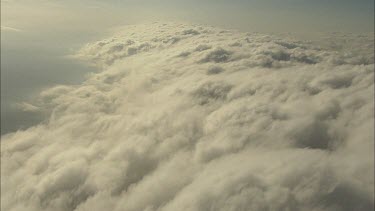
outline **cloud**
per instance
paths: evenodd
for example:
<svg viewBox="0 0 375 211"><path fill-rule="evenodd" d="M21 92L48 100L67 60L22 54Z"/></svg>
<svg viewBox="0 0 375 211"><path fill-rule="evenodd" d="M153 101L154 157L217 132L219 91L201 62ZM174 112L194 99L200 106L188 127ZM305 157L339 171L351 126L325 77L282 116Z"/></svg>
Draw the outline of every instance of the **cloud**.
<svg viewBox="0 0 375 211"><path fill-rule="evenodd" d="M22 30L16 28L5 26L1 26L1 31L8 32L21 32Z"/></svg>
<svg viewBox="0 0 375 211"><path fill-rule="evenodd" d="M37 112L41 109L36 106L26 102L21 102L23 103L16 103L15 107L16 106L17 107L21 110L27 112Z"/></svg>
<svg viewBox="0 0 375 211"><path fill-rule="evenodd" d="M47 122L25 130L3 136L1 152L2 166L1 176L2 210L75 210L158 211L181 210L195 211L218 210L371 210L374 205L374 130L374 65L371 54L359 51L351 55L352 50L344 46L339 50L271 35L225 31L212 27L179 23L153 23L126 27L110 38L89 44L81 49L75 56L97 65L102 71L92 74L79 86L59 86L41 92L39 104L53 111ZM362 41L352 45L365 46L374 40ZM338 35L335 39L348 39Z"/></svg>

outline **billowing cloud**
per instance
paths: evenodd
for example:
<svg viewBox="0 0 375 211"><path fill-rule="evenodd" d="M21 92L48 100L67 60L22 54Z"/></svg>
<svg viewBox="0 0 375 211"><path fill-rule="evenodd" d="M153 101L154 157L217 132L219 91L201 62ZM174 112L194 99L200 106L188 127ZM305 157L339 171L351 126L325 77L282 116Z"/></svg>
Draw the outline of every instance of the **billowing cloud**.
<svg viewBox="0 0 375 211"><path fill-rule="evenodd" d="M121 211L172 211L177 210L196 211L219 210L314 210L319 211L348 210L372 210L374 205L374 62L374 54L346 47L318 47L314 44L279 38L269 35L222 30L205 26L175 23L154 23L126 27L113 37L85 46L76 56L97 65L102 71L92 74L80 86L60 86L46 90L40 96L40 105L52 109L51 117L44 123L23 131L3 136L1 153L2 165L1 178L2 210L17 211L25 210L92 211L112 210ZM351 39L357 47L372 46L374 40L369 37L337 36L337 40Z"/></svg>

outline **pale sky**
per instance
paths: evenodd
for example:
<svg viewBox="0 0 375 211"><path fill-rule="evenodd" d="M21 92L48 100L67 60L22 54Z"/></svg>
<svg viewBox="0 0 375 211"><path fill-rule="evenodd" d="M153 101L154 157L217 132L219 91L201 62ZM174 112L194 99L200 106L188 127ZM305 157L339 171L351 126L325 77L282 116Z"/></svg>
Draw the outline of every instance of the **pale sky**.
<svg viewBox="0 0 375 211"><path fill-rule="evenodd" d="M22 30L44 30L51 29L64 32L68 29L72 31L99 30L117 25L154 20L182 20L229 27L251 31L273 32L278 31L339 31L364 32L373 31L374 20L373 15L374 1L370 0L255 0L172 0L113 0L105 1L89 0L75 1L69 0L65 1L51 0L7 0L2 2L2 26Z"/></svg>

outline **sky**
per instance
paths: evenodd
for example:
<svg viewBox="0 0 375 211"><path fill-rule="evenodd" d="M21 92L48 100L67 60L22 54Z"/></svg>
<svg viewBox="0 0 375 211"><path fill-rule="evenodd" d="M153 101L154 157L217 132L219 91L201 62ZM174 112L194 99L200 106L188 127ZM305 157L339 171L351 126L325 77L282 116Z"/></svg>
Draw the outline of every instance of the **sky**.
<svg viewBox="0 0 375 211"><path fill-rule="evenodd" d="M219 0L206 0L202 1L194 0L144 0L136 1L132 0L86 1L87 0L77 1L38 0L34 1L26 0L10 0L2 2L2 25L13 28L36 29L41 30L49 28L59 31L69 29L77 31L88 29L95 31L105 27L139 21L159 19L179 19L203 22L216 25L224 25L252 31L367 31L373 31L373 15L374 1L368 0L319 0L315 1L303 0L236 0L231 1Z"/></svg>

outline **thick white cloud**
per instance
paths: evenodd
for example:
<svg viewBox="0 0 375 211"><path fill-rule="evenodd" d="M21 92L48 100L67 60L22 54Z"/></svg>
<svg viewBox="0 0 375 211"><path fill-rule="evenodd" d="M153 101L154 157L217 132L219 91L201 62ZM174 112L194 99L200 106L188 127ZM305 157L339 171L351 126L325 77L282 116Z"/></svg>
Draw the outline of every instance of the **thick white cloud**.
<svg viewBox="0 0 375 211"><path fill-rule="evenodd" d="M88 45L76 55L97 65L103 70L90 76L80 86L60 86L41 92L40 105L53 110L48 121L27 130L3 136L1 153L2 165L1 178L2 210L55 210L100 211L104 210L145 211L270 210L371 210L374 205L374 80L373 52L356 51L348 47L321 47L311 44L254 33L248 34L196 25L175 23L155 23L126 27L113 37ZM372 46L373 38L337 36L341 40L351 39L356 47Z"/></svg>

